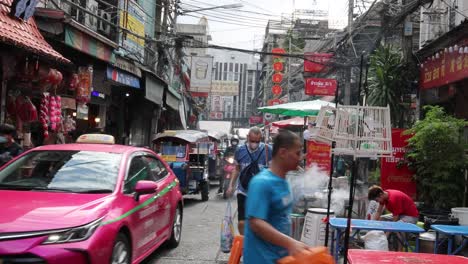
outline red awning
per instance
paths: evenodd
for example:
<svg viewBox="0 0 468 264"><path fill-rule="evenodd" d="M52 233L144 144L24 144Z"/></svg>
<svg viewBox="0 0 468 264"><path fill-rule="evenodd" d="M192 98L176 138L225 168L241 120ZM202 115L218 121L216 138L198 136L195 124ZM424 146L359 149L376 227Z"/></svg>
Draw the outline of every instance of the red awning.
<svg viewBox="0 0 468 264"><path fill-rule="evenodd" d="M304 118L302 117L297 117L289 119L273 122L272 121L272 126L276 127L283 128L294 126L299 127L304 126Z"/></svg>
<svg viewBox="0 0 468 264"><path fill-rule="evenodd" d="M61 54L54 50L45 40L39 31L33 17L26 21L22 21L18 19L12 18L9 14L11 5L14 0L0 0L0 41L26 50L43 57L63 63L71 63L68 59L64 58Z"/></svg>

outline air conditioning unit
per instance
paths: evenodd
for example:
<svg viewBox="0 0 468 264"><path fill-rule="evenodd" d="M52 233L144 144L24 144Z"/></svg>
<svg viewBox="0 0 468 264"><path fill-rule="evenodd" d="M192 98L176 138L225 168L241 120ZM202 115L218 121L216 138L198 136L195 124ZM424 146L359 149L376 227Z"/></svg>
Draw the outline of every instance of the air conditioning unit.
<svg viewBox="0 0 468 264"><path fill-rule="evenodd" d="M94 16L87 13L85 15L85 26L86 26L95 31L97 31L98 25L98 18ZM98 2L95 0L88 0L86 5L86 9L96 15L98 15Z"/></svg>
<svg viewBox="0 0 468 264"><path fill-rule="evenodd" d="M111 22L111 15L110 13L103 10L98 10L98 16L100 17L98 21L98 31L106 35L110 35L111 31L111 26L107 23L103 22L106 21Z"/></svg>

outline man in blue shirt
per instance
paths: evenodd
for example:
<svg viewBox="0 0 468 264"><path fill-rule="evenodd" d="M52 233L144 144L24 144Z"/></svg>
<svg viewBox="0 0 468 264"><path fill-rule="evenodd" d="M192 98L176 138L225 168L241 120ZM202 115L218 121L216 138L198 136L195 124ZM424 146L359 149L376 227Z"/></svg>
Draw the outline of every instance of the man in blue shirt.
<svg viewBox="0 0 468 264"><path fill-rule="evenodd" d="M302 146L300 138L292 132L285 130L281 130L275 138L273 142L272 160L269 169L264 169L250 181L248 192L246 207L246 219L243 258L245 264L253 264L260 263L265 264L276 263L277 260L288 255L293 255L301 251L309 248L307 245L290 237L291 229L291 224L290 215L292 211L292 197L289 184L285 179L287 172L297 169L302 159Z"/></svg>
<svg viewBox="0 0 468 264"><path fill-rule="evenodd" d="M227 191L228 196L231 196L234 190L236 184L237 193L238 215L238 229L240 234L243 234L245 218L245 203L247 195L247 191L242 186L238 180L240 174L253 160L257 160L260 170L268 166L269 161L271 160L272 150L270 146L266 147L266 145L261 142L262 136L261 130L257 127L251 127L247 136L247 143L237 148L234 159L237 165L236 170L232 175L228 190Z"/></svg>

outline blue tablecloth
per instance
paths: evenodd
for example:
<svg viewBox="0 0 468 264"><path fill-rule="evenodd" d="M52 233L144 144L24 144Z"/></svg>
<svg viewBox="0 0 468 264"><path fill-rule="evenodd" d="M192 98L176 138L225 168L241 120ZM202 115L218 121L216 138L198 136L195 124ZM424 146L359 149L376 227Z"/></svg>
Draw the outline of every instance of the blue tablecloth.
<svg viewBox="0 0 468 264"><path fill-rule="evenodd" d="M351 226L352 232L357 232L360 230L375 230L387 232L396 232L413 233L419 236L419 234L426 231L416 225L409 223L400 222L382 221L371 220L351 219ZM336 261L338 261L339 253L342 246L340 246L340 240L346 229L347 223L347 218L330 218L330 226L334 229L335 235L332 242L332 251ZM419 252L419 240L417 237L416 242L415 252ZM404 243L406 248L408 246L408 242L405 239Z"/></svg>
<svg viewBox="0 0 468 264"><path fill-rule="evenodd" d="M441 233L447 235L448 244L447 253L449 255L457 254L460 251L468 244L468 238L464 236L468 236L468 226L443 225L431 225L431 229L436 230L436 240L434 249L434 253L437 253L439 245L445 240L439 242L439 234ZM462 242L460 246L452 250L455 240L455 236L463 236Z"/></svg>

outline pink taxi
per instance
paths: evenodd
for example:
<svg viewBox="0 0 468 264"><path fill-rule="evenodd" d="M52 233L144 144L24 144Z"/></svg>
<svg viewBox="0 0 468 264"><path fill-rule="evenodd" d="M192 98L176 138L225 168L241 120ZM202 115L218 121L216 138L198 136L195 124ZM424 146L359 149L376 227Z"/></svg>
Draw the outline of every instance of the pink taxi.
<svg viewBox="0 0 468 264"><path fill-rule="evenodd" d="M168 165L149 149L112 144L114 137L105 135L84 135L77 141L82 143L38 147L21 155L4 166L0 172L0 262L9 264L26 263L68 264L81 263L139 263L161 245L165 244L170 247L177 247L181 238L183 203L177 179Z"/></svg>

